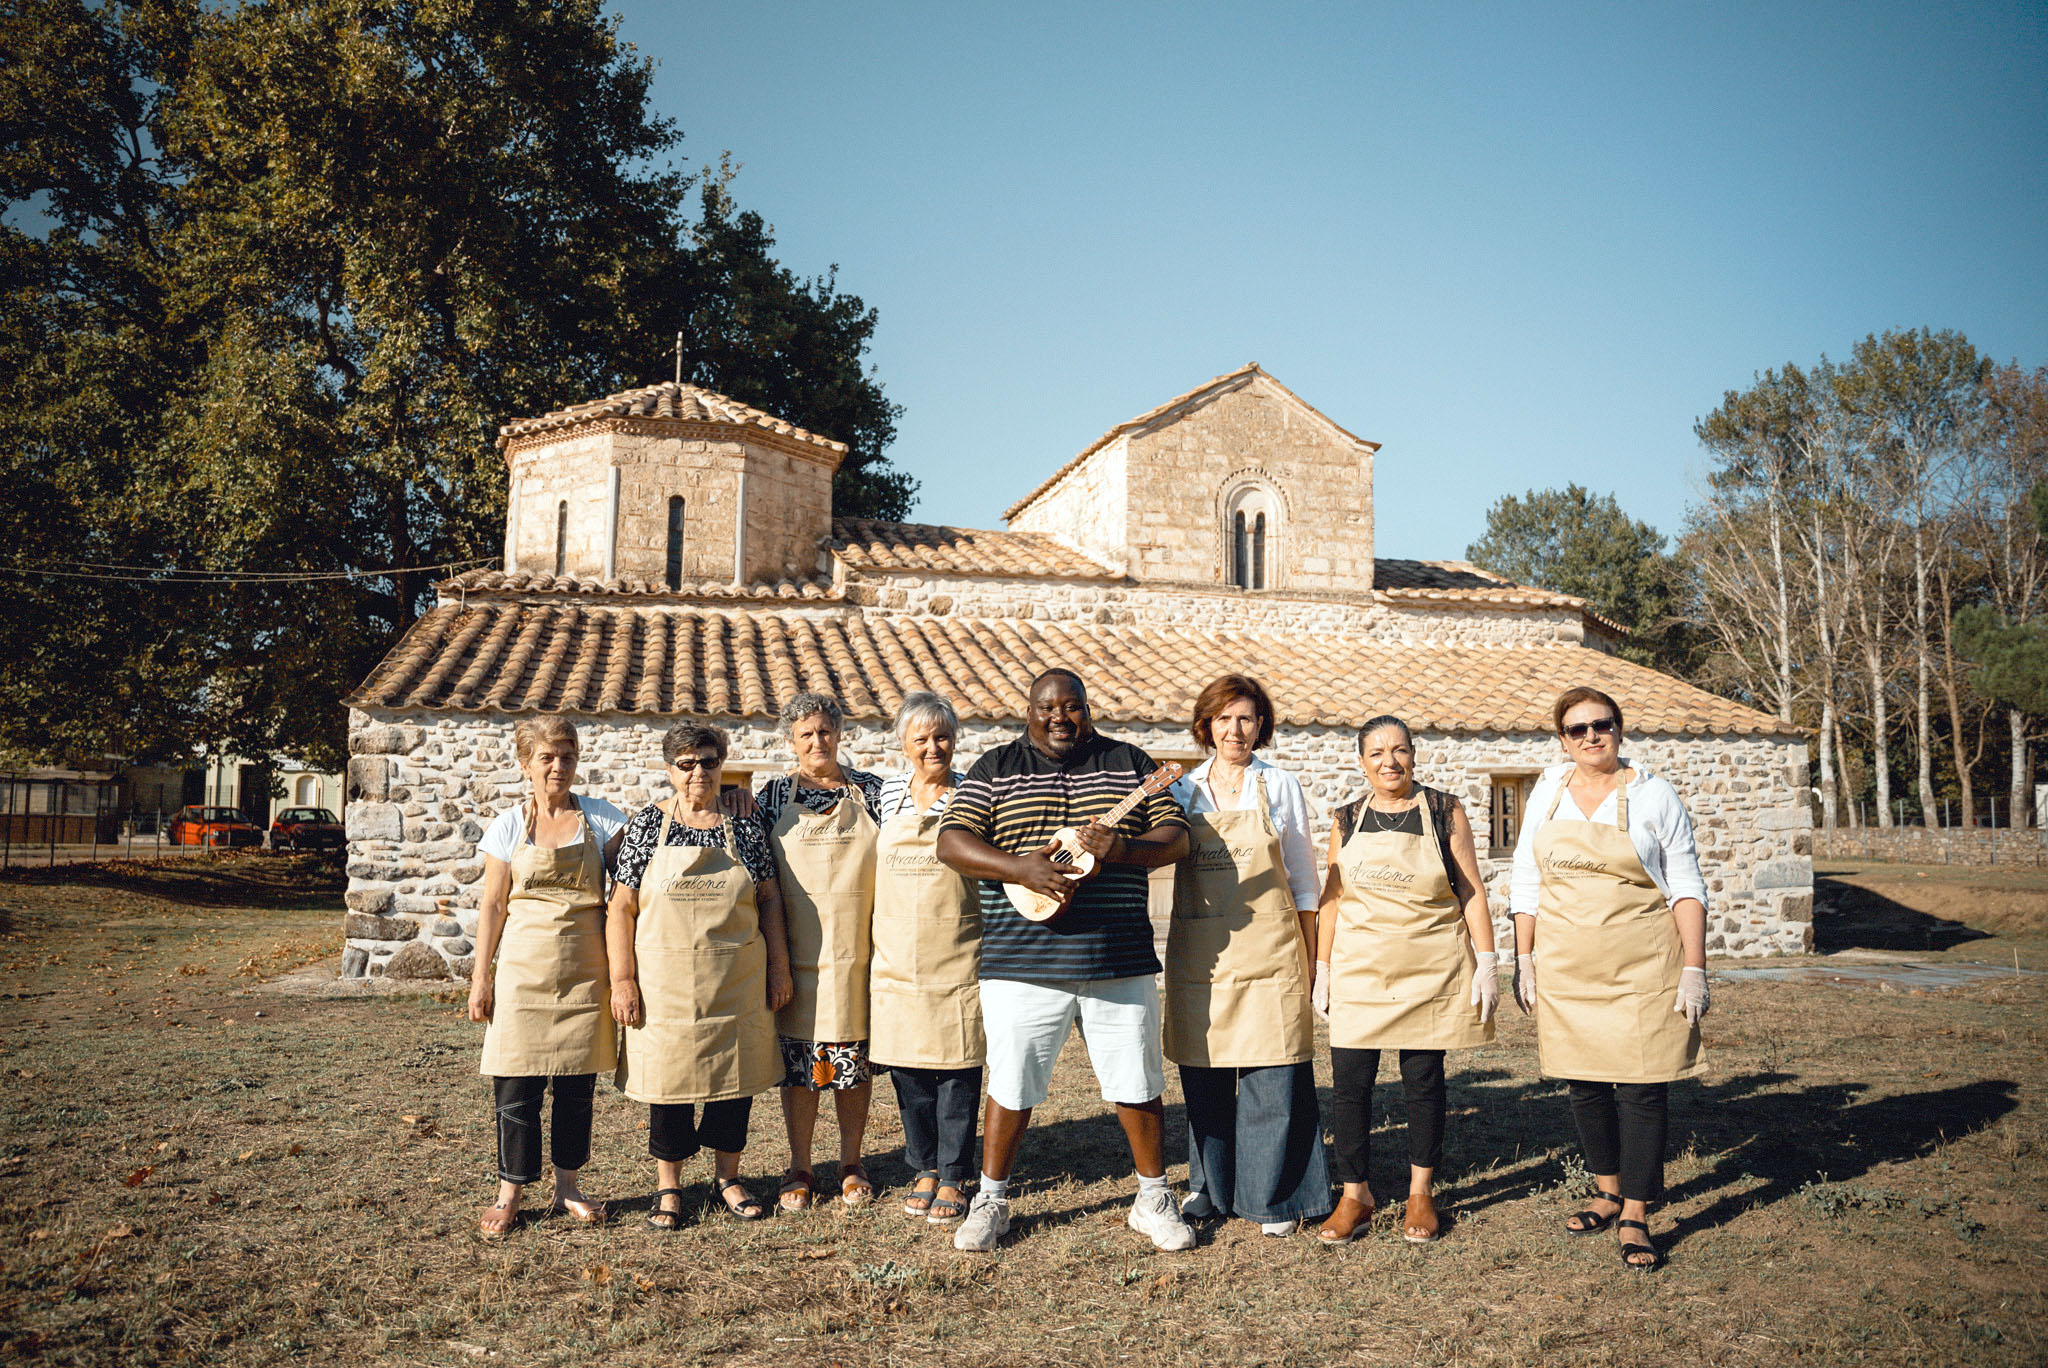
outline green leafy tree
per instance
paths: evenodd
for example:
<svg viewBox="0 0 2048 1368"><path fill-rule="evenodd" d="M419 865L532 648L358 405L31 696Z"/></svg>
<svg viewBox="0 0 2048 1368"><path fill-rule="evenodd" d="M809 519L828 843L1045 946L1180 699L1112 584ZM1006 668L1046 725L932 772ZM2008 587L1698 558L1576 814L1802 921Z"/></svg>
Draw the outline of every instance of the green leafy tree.
<svg viewBox="0 0 2048 1368"><path fill-rule="evenodd" d="M1665 539L1652 525L1629 518L1612 495L1596 495L1575 483L1564 488L1504 496L1488 510L1486 534L1467 548L1467 559L1511 580L1585 598L1595 611L1627 627L1631 634L1619 650L1626 659L1686 674L1697 664L1701 643L1682 617L1687 581L1682 564L1665 553Z"/></svg>
<svg viewBox="0 0 2048 1368"><path fill-rule="evenodd" d="M0 629L0 744L29 753L173 753L196 742L258 755L281 749L332 763L343 744L342 697L421 610L447 565L490 557L501 536L505 470L493 442L500 422L668 375L678 327L690 375L853 445L842 479L850 511L901 516L914 488L883 459L897 412L862 365L876 316L829 277L801 281L772 260L773 235L712 182L695 223L687 213L691 179L664 163L681 135L647 108L651 65L631 50L596 0L202 5L186 0L13 0L0 9L0 185L10 212L0 242L9 285L0 305L0 368L24 381L0 394L0 429L19 567L97 567L147 582L26 576L32 607Z"/></svg>
<svg viewBox="0 0 2048 1368"><path fill-rule="evenodd" d="M2048 716L2048 624L2010 620L1990 603L1964 608L1955 615L1954 635L1958 651L1975 665L1970 684L1979 693L2034 717ZM2038 536L2048 540L2048 483L2033 488L2030 499Z"/></svg>

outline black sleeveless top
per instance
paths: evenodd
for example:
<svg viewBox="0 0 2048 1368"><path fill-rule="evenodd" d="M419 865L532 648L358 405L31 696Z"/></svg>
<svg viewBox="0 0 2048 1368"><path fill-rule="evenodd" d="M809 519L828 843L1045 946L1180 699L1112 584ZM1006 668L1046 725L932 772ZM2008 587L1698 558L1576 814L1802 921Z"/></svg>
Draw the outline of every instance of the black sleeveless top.
<svg viewBox="0 0 2048 1368"><path fill-rule="evenodd" d="M1332 816L1340 848L1364 820L1375 830L1398 831L1417 836L1423 834L1420 810L1412 807L1390 821L1391 814L1374 811L1369 819L1365 817L1369 793L1336 808ZM1455 896L1465 897L1464 880L1453 857L1451 845L1451 815L1458 810L1458 800L1446 791L1419 784L1414 787L1429 808L1430 818L1435 829L1440 858Z"/></svg>

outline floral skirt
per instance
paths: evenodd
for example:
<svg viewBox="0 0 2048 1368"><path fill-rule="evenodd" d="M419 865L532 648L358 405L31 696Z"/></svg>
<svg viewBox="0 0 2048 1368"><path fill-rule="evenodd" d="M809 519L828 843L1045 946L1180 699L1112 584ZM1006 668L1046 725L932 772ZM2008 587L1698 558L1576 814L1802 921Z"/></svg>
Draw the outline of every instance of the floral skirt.
<svg viewBox="0 0 2048 1368"><path fill-rule="evenodd" d="M820 1092L853 1088L869 1081L878 1070L869 1062L868 1041L829 1043L784 1036L777 1036L785 1071L779 1086L787 1088L801 1087Z"/></svg>

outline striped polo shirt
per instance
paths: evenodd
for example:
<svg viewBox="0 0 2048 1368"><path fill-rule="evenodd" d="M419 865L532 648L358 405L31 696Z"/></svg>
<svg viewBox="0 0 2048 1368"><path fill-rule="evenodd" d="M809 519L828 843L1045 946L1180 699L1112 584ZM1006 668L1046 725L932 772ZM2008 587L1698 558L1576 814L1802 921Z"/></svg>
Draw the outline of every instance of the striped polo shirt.
<svg viewBox="0 0 2048 1368"><path fill-rule="evenodd" d="M957 789L940 830L965 830L1007 854L1022 854L1043 845L1061 828L1080 825L1118 805L1157 766L1140 748L1095 734L1078 743L1063 762L1041 753L1025 736L983 755ZM998 881L982 880L981 978L1036 980L1058 979L1099 980L1160 973L1147 907L1148 871L1132 865L1105 863L1094 877L1080 885L1067 912L1052 926L1029 922L1016 913ZM1167 790L1149 797L1121 821L1116 829L1129 838L1163 826L1187 826L1186 818Z"/></svg>

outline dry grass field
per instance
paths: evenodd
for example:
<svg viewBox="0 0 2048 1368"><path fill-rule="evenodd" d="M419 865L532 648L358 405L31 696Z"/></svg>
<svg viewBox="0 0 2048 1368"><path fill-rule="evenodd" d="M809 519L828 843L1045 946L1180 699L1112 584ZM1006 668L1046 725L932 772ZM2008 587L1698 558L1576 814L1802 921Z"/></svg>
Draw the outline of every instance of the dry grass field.
<svg viewBox="0 0 2048 1368"><path fill-rule="evenodd" d="M1510 1007L1498 1046L1455 1056L1443 1242L1409 1247L1385 1215L1369 1239L1342 1250L1264 1238L1243 1222L1205 1231L1198 1251L1162 1256L1122 1224L1130 1187L1122 1142L1075 1047L1024 1148L1018 1230L994 1257L955 1254L948 1233L898 1215L900 1132L883 1086L869 1145L884 1201L850 1216L833 1207L745 1227L712 1210L702 1162L692 1175L689 1225L666 1236L641 1223L654 1182L639 1109L601 1085L591 1187L623 1217L600 1231L542 1218L495 1245L472 1233L492 1189L491 1126L471 1027L454 992L328 998L277 987L280 973L337 958L337 876L310 858L244 859L39 873L0 886L0 1357L50 1363L989 1364L2038 1364L2048 1359L2047 977L2004 977L1937 992L1737 979L1716 984L1707 1077L1675 1088L1670 1198L1652 1220L1673 1261L1654 1277L1626 1273L1607 1238L1566 1239L1559 1225L1582 1186L1561 1089L1534 1077L1531 1029ZM1825 949L2048 968L2048 875L1862 865L1827 869ZM747 1172L765 1196L781 1163L780 1118L764 1098ZM1381 1126L1375 1187L1397 1197L1405 1174L1398 1129ZM1169 1085L1169 1129L1180 1160L1178 1085Z"/></svg>

